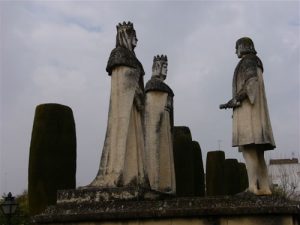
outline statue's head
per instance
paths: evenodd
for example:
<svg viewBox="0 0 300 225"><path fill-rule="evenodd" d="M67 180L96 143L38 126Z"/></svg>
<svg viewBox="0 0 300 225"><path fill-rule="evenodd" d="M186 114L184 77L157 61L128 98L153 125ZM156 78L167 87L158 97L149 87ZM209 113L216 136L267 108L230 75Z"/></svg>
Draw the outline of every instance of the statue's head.
<svg viewBox="0 0 300 225"><path fill-rule="evenodd" d="M124 22L122 23L120 23L116 26L117 28L116 47L124 47L130 50L131 51L133 51L137 44L138 39L137 41L136 33L133 27L133 23L129 22L128 23Z"/></svg>
<svg viewBox="0 0 300 225"><path fill-rule="evenodd" d="M166 55L160 55L162 56L156 55L158 56L154 56L152 70L152 77L159 78L157 79L165 80L167 75L168 60Z"/></svg>
<svg viewBox="0 0 300 225"><path fill-rule="evenodd" d="M236 53L238 57L238 58L242 58L244 55L249 54L255 54L257 53L255 49L253 41L248 37L245 37L238 39L236 43Z"/></svg>

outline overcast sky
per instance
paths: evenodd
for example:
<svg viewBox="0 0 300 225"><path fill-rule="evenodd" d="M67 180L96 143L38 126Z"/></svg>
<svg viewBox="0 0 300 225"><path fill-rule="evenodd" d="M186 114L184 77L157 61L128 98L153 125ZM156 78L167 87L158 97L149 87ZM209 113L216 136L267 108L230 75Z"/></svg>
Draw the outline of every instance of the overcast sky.
<svg viewBox="0 0 300 225"><path fill-rule="evenodd" d="M267 154L267 158L273 158L299 156L299 84L300 26L299 1L176 1L131 2L73 1L1 1L0 22L1 65L0 142L0 194L7 191L17 195L27 188L29 150L35 107L43 103L60 103L71 107L75 117L77 137L77 186L89 185L97 173L105 134L110 91L110 79L105 70L110 51L115 47L116 24L125 20L133 22L139 41L135 51L146 72L144 79L145 83L150 79L153 56L157 54L167 54L169 61L168 75L166 82L173 90L175 94L174 101L175 125L184 125L190 128L194 139L200 143L205 162L207 152L219 148L219 143L227 158L233 157L243 161L236 148L231 148L231 110L219 110L218 106L230 99L233 72L238 60L235 54L235 43L238 38L248 36L252 38L259 56L262 60L265 68L264 77L272 126L277 147L273 152Z"/></svg>

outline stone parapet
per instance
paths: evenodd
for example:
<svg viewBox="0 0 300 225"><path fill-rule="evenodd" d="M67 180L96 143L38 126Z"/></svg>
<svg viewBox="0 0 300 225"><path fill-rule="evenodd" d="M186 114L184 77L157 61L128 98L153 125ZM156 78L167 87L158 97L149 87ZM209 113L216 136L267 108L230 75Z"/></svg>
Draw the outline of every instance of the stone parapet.
<svg viewBox="0 0 300 225"><path fill-rule="evenodd" d="M187 221L179 224L193 224L202 225L229 224L281 225L299 225L300 203L286 200L275 196L263 196L259 197L249 194L234 196L210 197L200 197L178 198L167 195L159 195L155 191L156 195L150 195L148 191L142 190L137 192L132 189L132 191L125 190L123 194L121 190L117 196L107 192L113 198L105 201L106 197L94 197L104 194L96 190L90 191L92 197L88 200L87 190L74 191L60 192L57 205L49 207L44 213L34 217L33 223L38 224L49 224L57 225L62 223L75 225L91 224L95 225L110 224L142 224L166 224L171 225L178 223L169 221ZM81 192L85 196L83 201L72 200L75 195ZM257 223L254 221L266 221ZM233 221L231 224L227 221ZM199 221L194 223L191 221Z"/></svg>
<svg viewBox="0 0 300 225"><path fill-rule="evenodd" d="M149 189L145 188L130 187L110 188L83 187L83 188L71 190L59 190L57 193L57 205L74 204L92 204L104 202L126 201L153 200L164 199L172 197L172 195Z"/></svg>

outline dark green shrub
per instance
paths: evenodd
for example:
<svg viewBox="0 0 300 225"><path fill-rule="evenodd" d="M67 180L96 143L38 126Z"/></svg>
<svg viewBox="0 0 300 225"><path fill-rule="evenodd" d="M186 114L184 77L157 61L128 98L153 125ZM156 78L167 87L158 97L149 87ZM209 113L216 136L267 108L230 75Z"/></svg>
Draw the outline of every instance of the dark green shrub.
<svg viewBox="0 0 300 225"><path fill-rule="evenodd" d="M173 140L174 162L175 167L176 187L176 192L177 196L194 196L194 170L195 172L194 165L194 157L192 139L191 133L189 127L179 126L175 126L173 132Z"/></svg>
<svg viewBox="0 0 300 225"><path fill-rule="evenodd" d="M239 164L237 160L238 159L227 159L225 160L224 175L225 180L224 185L225 192L224 194L228 195L232 195L236 194L240 192L240 179Z"/></svg>
<svg viewBox="0 0 300 225"><path fill-rule="evenodd" d="M194 171L195 169L194 176L194 185L195 189L194 192L195 196L205 196L205 180L203 164L202 155L201 149L199 144L197 141L193 141L192 143L194 156Z"/></svg>
<svg viewBox="0 0 300 225"><path fill-rule="evenodd" d="M37 214L44 210L48 205L52 205L56 203L56 196L57 190L64 189L74 189L76 185L76 141L75 124L71 108L63 105L55 104L43 104L36 107L31 140L30 149L29 164L28 191L29 211L31 215Z"/></svg>
<svg viewBox="0 0 300 225"><path fill-rule="evenodd" d="M223 195L225 194L224 187L224 171L225 157L225 153L222 151L212 151L207 153L206 168L206 190L207 196L212 196Z"/></svg>
<svg viewBox="0 0 300 225"><path fill-rule="evenodd" d="M245 164L246 163L239 163L239 173L240 187L239 192L241 192L245 191L248 187L249 186L248 179L247 170Z"/></svg>

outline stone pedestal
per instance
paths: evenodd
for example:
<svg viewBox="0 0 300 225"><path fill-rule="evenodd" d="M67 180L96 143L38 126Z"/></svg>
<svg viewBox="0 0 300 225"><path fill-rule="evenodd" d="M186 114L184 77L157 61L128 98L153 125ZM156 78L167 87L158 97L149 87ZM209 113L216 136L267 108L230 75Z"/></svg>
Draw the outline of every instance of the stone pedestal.
<svg viewBox="0 0 300 225"><path fill-rule="evenodd" d="M300 202L294 202L273 196L265 196L259 197L248 194L237 196L209 197L198 197L180 198L144 189L128 188L116 189L91 189L60 191L58 194L58 200L57 205L49 207L44 213L33 218L33 223L40 225L44 224L53 225L139 225L227 225L299 225L300 206Z"/></svg>

